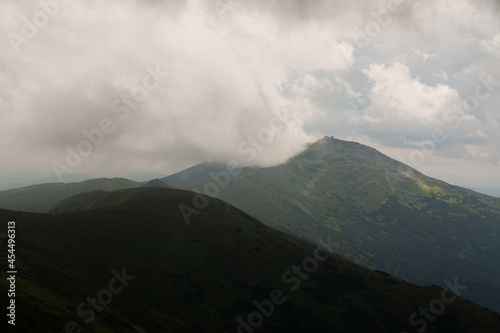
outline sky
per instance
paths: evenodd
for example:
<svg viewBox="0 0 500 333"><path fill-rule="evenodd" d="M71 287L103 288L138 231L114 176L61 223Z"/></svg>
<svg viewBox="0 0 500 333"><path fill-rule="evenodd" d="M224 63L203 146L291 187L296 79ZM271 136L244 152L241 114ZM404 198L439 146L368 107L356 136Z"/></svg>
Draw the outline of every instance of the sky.
<svg viewBox="0 0 500 333"><path fill-rule="evenodd" d="M266 0L188 1L135 0L108 1L86 0L0 0L0 188L47 181L65 182L92 177L124 177L141 180L165 176L204 161L235 161L241 165L268 166L282 163L325 135L366 144L429 175L454 184L477 188L500 188L500 0L358 0L344 1Z"/></svg>

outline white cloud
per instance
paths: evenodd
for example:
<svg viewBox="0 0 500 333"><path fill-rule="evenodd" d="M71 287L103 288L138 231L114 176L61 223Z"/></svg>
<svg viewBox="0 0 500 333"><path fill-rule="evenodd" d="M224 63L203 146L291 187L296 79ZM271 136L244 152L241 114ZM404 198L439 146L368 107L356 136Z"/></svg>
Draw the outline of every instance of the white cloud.
<svg viewBox="0 0 500 333"><path fill-rule="evenodd" d="M314 137L304 131L303 124L317 109L310 90L317 87L316 79L306 72L317 69L335 71L346 67L346 62L331 32L306 22L285 30L269 15L250 15L242 8L231 8L220 17L221 12L198 1L169 11L133 1L110 4L73 2L60 8L59 13L26 44L19 44L19 53L14 53L4 39L0 56L2 85L6 86L1 95L2 113L3 157L14 159L28 152L32 159L46 162L48 167L53 160L64 162L67 144L73 148L84 138L81 131L96 128L103 117L114 117L110 110L112 101L142 82L147 72L144 67L163 63L170 76L136 108L123 123L114 118L116 127L80 166L88 172L98 173L104 169L120 174L123 160L130 169L142 168L146 158L155 172L169 172L168 163L179 156L189 161L206 158L223 160L231 158L248 163L247 158L236 151L238 146L268 127L274 113L284 108L295 109L297 114L250 163L265 165L280 162L301 150L304 143L312 141ZM26 6L11 1L4 4L2 15L10 18L33 13L41 8ZM4 30L20 32L19 23L12 19L4 24ZM293 68L304 84L289 83L289 68ZM286 82L293 94L285 97L279 90ZM12 140L18 143L15 150L8 146Z"/></svg>
<svg viewBox="0 0 500 333"><path fill-rule="evenodd" d="M500 7L494 2L438 0L407 1L365 48L355 51L353 44L357 31L378 20L373 15L388 7L392 1L314 1L292 0L209 2L199 0L183 1L124 0L119 2L89 1L72 1L60 6L57 14L14 52L7 33L22 34L25 16L30 21L41 8L38 2L26 0L5 0L0 2L0 25L4 32L0 40L0 172L7 173L32 164L32 173L49 173L54 160L64 162L67 146L75 147L84 137L81 130L95 128L104 117L110 117L117 126L74 171L102 176L123 176L142 173L167 174L200 161L236 159L242 163L268 165L284 161L321 134L331 134L341 138L367 138L391 151L394 147L409 148L413 143L428 140L433 129L442 126L449 138L435 150L440 156L467 159L475 158L498 164L499 153L498 114L499 88L472 114L463 115L457 129L442 119L447 110L459 108L468 96L474 96L479 72L490 74L498 81L500 77L499 52ZM148 67L160 63L170 75L122 122L111 110L112 102L143 82ZM238 147L252 147L250 141L268 128L275 112L284 110L293 116L266 146L248 161L251 155L238 152Z"/></svg>
<svg viewBox="0 0 500 333"><path fill-rule="evenodd" d="M397 62L388 67L382 64L375 64L371 65L366 69L363 72L373 84L370 93L371 105L367 110L367 115L385 122L412 122L416 126L422 125L427 126L437 123L440 115L459 101L459 97L456 91L446 85L439 84L435 86L426 85L422 83L417 79L413 78L408 67Z"/></svg>
<svg viewBox="0 0 500 333"><path fill-rule="evenodd" d="M480 48L484 51L491 54L498 56L500 55L500 33L491 38L485 39L480 42Z"/></svg>
<svg viewBox="0 0 500 333"><path fill-rule="evenodd" d="M440 80L444 80L445 81L449 80L448 75L444 70L442 70L438 72L433 72L432 75L436 78Z"/></svg>

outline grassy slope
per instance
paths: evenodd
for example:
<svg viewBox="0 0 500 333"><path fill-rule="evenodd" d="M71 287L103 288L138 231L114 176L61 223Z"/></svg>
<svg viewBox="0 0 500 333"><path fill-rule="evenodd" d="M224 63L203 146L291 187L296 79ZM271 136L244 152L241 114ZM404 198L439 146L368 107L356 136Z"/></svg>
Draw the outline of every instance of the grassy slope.
<svg viewBox="0 0 500 333"><path fill-rule="evenodd" d="M288 299L263 323L262 332L399 332L408 328L408 315L440 296L440 287L419 287L360 267L334 255L294 291L280 279L284 272L313 254L314 247L300 240L264 226L244 213L218 200L212 199L209 205L187 225L180 216L178 205L194 197L192 192L158 188L140 188L116 191L96 202L91 210L62 214L39 214L0 210L0 221L16 220L17 245L16 260L19 272L17 282L17 332L49 331L61 332L66 322L73 320L86 332L236 332L236 318L255 310L252 301L268 299L271 290L281 288ZM458 297L428 328L426 332L499 332L500 316ZM136 276L90 324L85 324L75 311L75 307L87 297L94 297L99 290L106 287L111 277L110 270L126 267L126 273ZM5 269L0 270L0 283L2 290L6 290ZM3 263L6 252L4 248L0 253Z"/></svg>
<svg viewBox="0 0 500 333"><path fill-rule="evenodd" d="M90 205L94 202L108 195L111 192L98 190L96 191L91 191L77 194L63 200L47 212L50 213L60 213L76 211L83 209L85 206Z"/></svg>
<svg viewBox="0 0 500 333"><path fill-rule="evenodd" d="M58 213L71 212L80 210L91 209L94 207L93 203L109 195L111 193L108 191L101 191L93 191L81 193L71 196L63 200L56 205L47 212L50 213ZM159 179L155 179L141 185L141 187L164 188L170 187Z"/></svg>
<svg viewBox="0 0 500 333"><path fill-rule="evenodd" d="M127 179L119 178L108 179L106 178L101 178L73 183L53 183L36 185L4 191L0 191L0 209L6 209L33 212L46 212L64 199L70 196L85 192L98 190L107 191L137 187L141 184Z"/></svg>
<svg viewBox="0 0 500 333"><path fill-rule="evenodd" d="M317 142L285 164L265 169L243 169L238 176L232 177L229 185L220 191L219 197L261 219L270 225L310 241L325 233L334 233L342 245L339 253L363 265L384 270L417 283L440 283L455 276L467 281L471 287L467 291L467 296L500 312L500 285L497 278L500 274L500 241L500 199L486 196L427 177L417 171L378 152L374 149L356 143L327 138ZM203 188L211 179L193 182L175 182L175 176L163 179L177 187L190 189L194 187Z"/></svg>

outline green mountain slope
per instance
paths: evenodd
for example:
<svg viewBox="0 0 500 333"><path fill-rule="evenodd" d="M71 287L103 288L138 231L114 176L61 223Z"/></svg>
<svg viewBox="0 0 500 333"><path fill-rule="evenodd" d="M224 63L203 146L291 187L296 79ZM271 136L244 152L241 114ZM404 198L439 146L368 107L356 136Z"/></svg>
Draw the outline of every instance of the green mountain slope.
<svg viewBox="0 0 500 333"><path fill-rule="evenodd" d="M185 223L177 207L194 196L192 192L161 188L136 188L115 191L93 202L93 207L83 211L59 214L42 214L0 210L0 221L16 221L16 328L8 327L8 332L80 332L189 332L253 332L253 327L238 329L239 319L256 323L255 332L400 332L404 330L412 332L425 327L427 332L497 332L500 327L500 315L444 291L437 286L419 287L375 271L365 269L335 255L328 257L324 251L315 252L316 247L296 238L266 227L243 212L217 199L212 199L200 214L192 217L190 224ZM437 316L425 311L429 321L416 313L428 307L445 311ZM0 282L2 290L7 290L6 269L1 269ZM6 262L6 243L2 242L1 261ZM447 300L444 309L434 308L440 299ZM269 306L271 298L277 303Z"/></svg>
<svg viewBox="0 0 500 333"><path fill-rule="evenodd" d="M204 172L198 168L193 181L185 172L180 183L176 175L161 179L175 187L207 191L259 218L267 224L310 241L324 234L333 234L342 245L337 252L362 265L383 270L412 282L423 284L432 283L441 284L444 279L457 276L469 283L470 287L464 295L477 302L500 312L500 240L500 199L487 196L428 177L404 164L390 158L369 147L353 142L325 138L313 144L301 154L278 166L260 169L246 168L231 176L227 183L228 173L220 167L216 172L211 167L205 171L205 177L200 176ZM185 203L194 207L192 201ZM214 191L215 184L219 191Z"/></svg>
<svg viewBox="0 0 500 333"><path fill-rule="evenodd" d="M69 197L65 199L60 202L55 206L48 211L48 213L59 213L72 212L81 210L94 209L94 202L95 202L107 196L109 201L110 191L91 191L77 194ZM165 183L158 179L154 179L141 185L141 187L156 188L168 188L169 186ZM107 202L105 199L103 202Z"/></svg>
<svg viewBox="0 0 500 333"><path fill-rule="evenodd" d="M111 192L105 191L101 191L93 191L81 193L70 197L63 200L58 204L48 211L48 213L61 213L77 211L82 210L87 206L100 199L108 195Z"/></svg>
<svg viewBox="0 0 500 333"><path fill-rule="evenodd" d="M162 181L158 179L154 179L142 185L145 187L161 187L165 188L170 187L167 184Z"/></svg>
<svg viewBox="0 0 500 333"><path fill-rule="evenodd" d="M6 209L33 212L46 212L67 197L80 193L99 190L102 191L111 191L141 186L141 184L131 180L120 178L100 178L80 182L70 183L52 183L36 185L15 189L4 191L0 191L0 209Z"/></svg>

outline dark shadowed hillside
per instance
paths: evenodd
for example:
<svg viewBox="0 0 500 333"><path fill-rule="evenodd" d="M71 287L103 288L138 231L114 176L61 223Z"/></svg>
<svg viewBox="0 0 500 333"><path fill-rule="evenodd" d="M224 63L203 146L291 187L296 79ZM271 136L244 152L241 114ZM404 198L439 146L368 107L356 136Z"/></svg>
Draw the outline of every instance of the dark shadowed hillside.
<svg viewBox="0 0 500 333"><path fill-rule="evenodd" d="M18 321L15 332L61 332L65 327L81 328L83 332L236 332L241 322L250 320L261 332L398 332L427 326L427 332L497 332L500 325L500 316L437 287L418 287L389 276L385 273L368 270L298 239L267 227L236 208L215 199L186 225L177 207L194 196L193 192L159 188L138 188L113 192L95 201L83 211L59 214L42 214L0 210L0 219L16 222L17 294ZM442 297L450 301L443 313L427 324L419 315L420 322L411 327L409 319L415 311ZM322 237L327 248L338 239L325 233ZM4 269L0 274L3 287L7 288ZM254 331L250 326L237 332ZM259 308L268 315L258 315ZM5 261L6 250L0 254ZM277 302L269 306L270 298Z"/></svg>

